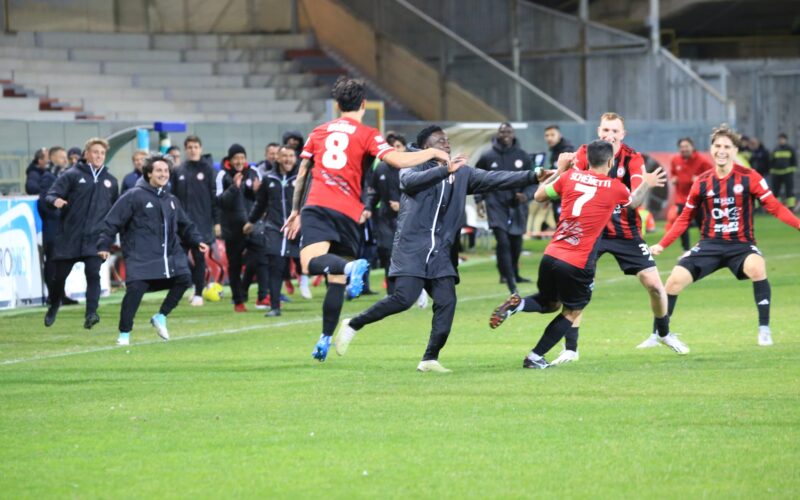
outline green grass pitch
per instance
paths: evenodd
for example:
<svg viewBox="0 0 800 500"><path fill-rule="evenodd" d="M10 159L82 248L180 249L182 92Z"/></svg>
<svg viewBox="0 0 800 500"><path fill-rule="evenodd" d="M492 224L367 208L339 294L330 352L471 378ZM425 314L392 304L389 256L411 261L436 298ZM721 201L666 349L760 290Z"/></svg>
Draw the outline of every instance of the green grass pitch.
<svg viewBox="0 0 800 500"><path fill-rule="evenodd" d="M737 282L726 269L687 289L680 297L672 325L693 351L682 358L663 347L642 351L634 348L648 334L652 320L647 297L636 279L623 276L610 256L600 262L594 296L581 327L580 362L544 371L523 371L520 363L551 317L519 314L495 332L487 327L489 313L506 294L485 251L464 265L454 328L440 361L455 372L447 375L415 372L427 340L431 311L416 308L361 330L344 359L333 354L322 364L309 356L320 330L321 287L309 303L295 296L280 318L266 318L258 311L235 315L228 301L191 309L185 300L168 320L173 341L159 342L147 320L157 310L158 296L151 295L143 302L129 348L114 347L121 293L101 302L101 323L89 332L82 328L82 307L64 307L52 329L42 327L43 308L0 313L0 490L4 498L334 497L438 497L729 498L796 498L800 489L800 302L800 235L772 218L757 219L759 245L766 256L773 294L772 319L774 346L765 349L756 345L757 319L750 282ZM534 278L544 242L527 242L531 255L522 258L523 274ZM678 243L658 259L664 280L679 254ZM345 304L344 318L370 305L372 296Z"/></svg>

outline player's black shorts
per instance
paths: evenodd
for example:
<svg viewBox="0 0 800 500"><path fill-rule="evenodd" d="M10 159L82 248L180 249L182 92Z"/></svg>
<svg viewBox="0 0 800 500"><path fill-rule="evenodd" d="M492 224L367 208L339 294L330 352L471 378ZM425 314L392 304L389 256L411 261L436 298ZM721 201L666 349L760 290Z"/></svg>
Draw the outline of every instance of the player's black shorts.
<svg viewBox="0 0 800 500"><path fill-rule="evenodd" d="M702 240L691 248L688 255L679 260L678 265L685 268L692 274L695 282L713 273L719 269L726 267L740 280L748 279L743 270L744 262L747 257L752 254L762 255L759 249L751 243L711 240Z"/></svg>
<svg viewBox="0 0 800 500"><path fill-rule="evenodd" d="M357 223L345 214L329 208L316 206L307 206L301 210L301 248L317 243L326 241L331 243L330 253L347 257L357 257L360 244L361 234Z"/></svg>
<svg viewBox="0 0 800 500"><path fill-rule="evenodd" d="M657 266L650 252L646 242L640 238L636 238L631 240L611 238L612 239L600 238L596 244L595 251L598 259L605 253L609 253L614 256L621 270L627 275L637 275L640 271Z"/></svg>
<svg viewBox="0 0 800 500"><path fill-rule="evenodd" d="M560 302L569 309L584 309L590 301L593 288L595 271L593 266L582 269L545 254L540 262L537 284L541 298L547 302Z"/></svg>

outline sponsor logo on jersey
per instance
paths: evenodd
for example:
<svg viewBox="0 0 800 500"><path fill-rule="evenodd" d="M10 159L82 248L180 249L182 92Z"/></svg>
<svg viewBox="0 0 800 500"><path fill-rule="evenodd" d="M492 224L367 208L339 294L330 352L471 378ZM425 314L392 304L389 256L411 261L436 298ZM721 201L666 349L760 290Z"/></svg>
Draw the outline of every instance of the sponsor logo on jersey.
<svg viewBox="0 0 800 500"><path fill-rule="evenodd" d="M715 194L713 190L714 189L709 189L706 194L707 197L713 197Z"/></svg>
<svg viewBox="0 0 800 500"><path fill-rule="evenodd" d="M197 175L197 179L202 181L204 178L204 173L200 172Z"/></svg>
<svg viewBox="0 0 800 500"><path fill-rule="evenodd" d="M104 180L104 184L106 188L110 188L112 187L112 183L109 179L105 179L107 180Z"/></svg>
<svg viewBox="0 0 800 500"><path fill-rule="evenodd" d="M270 182L269 185L270 189L271 188L275 187L275 183L274 182Z"/></svg>
<svg viewBox="0 0 800 500"><path fill-rule="evenodd" d="M327 128L327 132L343 132L348 134L352 134L356 132L356 127L346 122L334 122L329 124Z"/></svg>
<svg viewBox="0 0 800 500"><path fill-rule="evenodd" d="M80 178L79 183L84 184L86 183L86 180L84 178Z"/></svg>
<svg viewBox="0 0 800 500"><path fill-rule="evenodd" d="M153 207L152 203L148 201L146 205L145 204L145 208L153 208Z"/></svg>
<svg viewBox="0 0 800 500"><path fill-rule="evenodd" d="M744 190L744 189L743 185L739 184L735 184L733 188L733 192L736 194L741 194Z"/></svg>
<svg viewBox="0 0 800 500"><path fill-rule="evenodd" d="M521 169L523 165L523 161L520 159L516 159L514 163L515 167L519 169L520 167Z"/></svg>
<svg viewBox="0 0 800 500"><path fill-rule="evenodd" d="M620 178L625 176L626 171L624 167L621 166L617 168L617 177Z"/></svg>
<svg viewBox="0 0 800 500"><path fill-rule="evenodd" d="M381 174L383 175L380 175L379 180L383 181L383 180L387 179L386 178L385 174Z"/></svg>

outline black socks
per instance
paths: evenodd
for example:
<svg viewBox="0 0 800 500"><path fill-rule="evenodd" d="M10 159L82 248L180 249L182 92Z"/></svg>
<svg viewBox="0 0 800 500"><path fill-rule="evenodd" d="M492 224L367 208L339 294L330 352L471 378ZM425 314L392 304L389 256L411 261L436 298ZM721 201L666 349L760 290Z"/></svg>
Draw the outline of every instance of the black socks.
<svg viewBox="0 0 800 500"><path fill-rule="evenodd" d="M345 267L348 261L343 258L333 254L325 254L313 258L308 262L309 274L314 275L341 275L345 274Z"/></svg>
<svg viewBox="0 0 800 500"><path fill-rule="evenodd" d="M753 284L754 299L758 310L759 322L759 326L768 326L769 324L771 293L771 288L767 279L759 281L754 281Z"/></svg>
<svg viewBox="0 0 800 500"><path fill-rule="evenodd" d="M323 303L323 329L322 334L328 336L333 335L339 320L344 301L344 297L345 285L329 283Z"/></svg>

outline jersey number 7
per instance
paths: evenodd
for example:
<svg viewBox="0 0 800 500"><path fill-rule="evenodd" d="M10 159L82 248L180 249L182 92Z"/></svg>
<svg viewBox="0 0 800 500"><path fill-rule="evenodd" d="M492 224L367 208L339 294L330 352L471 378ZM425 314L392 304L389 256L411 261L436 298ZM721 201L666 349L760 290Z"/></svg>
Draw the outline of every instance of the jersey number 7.
<svg viewBox="0 0 800 500"><path fill-rule="evenodd" d="M589 200L593 198L597 191L597 186L590 186L578 183L575 183L575 190L579 192L583 193L575 202L572 209L572 216L580 216L583 207Z"/></svg>

